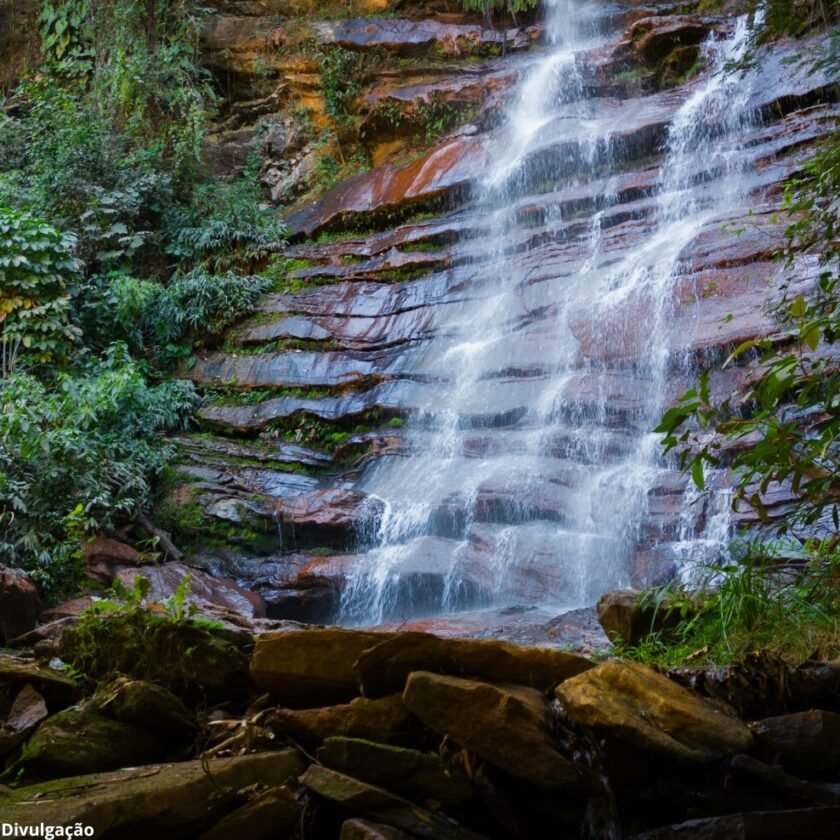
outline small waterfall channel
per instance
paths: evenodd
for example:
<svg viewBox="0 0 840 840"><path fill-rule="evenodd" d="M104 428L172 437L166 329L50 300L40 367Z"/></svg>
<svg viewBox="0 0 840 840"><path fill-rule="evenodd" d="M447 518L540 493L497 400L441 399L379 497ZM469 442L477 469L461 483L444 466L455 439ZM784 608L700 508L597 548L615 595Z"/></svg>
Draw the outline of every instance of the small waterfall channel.
<svg viewBox="0 0 840 840"><path fill-rule="evenodd" d="M343 624L367 624L495 606L545 604L558 611L592 604L603 591L629 583L631 568L656 556L679 567L719 552L729 539L728 501L723 487L709 499L696 500L680 472L661 458L658 435L652 433L665 406L690 380L693 362L673 328L683 253L706 226L738 203L744 188L739 138L755 119L747 109L751 75L729 73L726 66L744 56L749 43L750 20L738 19L728 34L710 38L703 47L706 70L698 80L677 90L641 98L624 108L587 96L579 69L581 57L605 39L576 0L547 0L547 48L525 68L502 124L486 138L488 169L474 193L472 235L460 244L475 269L462 300L439 315L434 340L422 350L423 383L417 385L416 414L409 423L405 453L378 462L364 477L361 487L378 505L359 534L359 554L346 579L339 616ZM631 176L626 128L634 109L661 110L666 116L636 202L617 201Z"/></svg>

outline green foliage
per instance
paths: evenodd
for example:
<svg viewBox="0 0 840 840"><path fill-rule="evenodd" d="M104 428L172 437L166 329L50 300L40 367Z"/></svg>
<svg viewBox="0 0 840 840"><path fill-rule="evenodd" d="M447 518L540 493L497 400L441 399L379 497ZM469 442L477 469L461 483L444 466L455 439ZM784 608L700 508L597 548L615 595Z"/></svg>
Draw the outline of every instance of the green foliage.
<svg viewBox="0 0 840 840"><path fill-rule="evenodd" d="M198 400L191 384L173 379L155 387L148 384L137 364L128 357L124 347L115 344L102 358L78 374L61 373L51 388L29 375L17 374L0 382L0 560L32 570L51 594L66 589L80 534L112 529L131 520L149 506L155 481L172 455L170 448L160 443L161 432L184 427Z"/></svg>
<svg viewBox="0 0 840 840"><path fill-rule="evenodd" d="M159 603L149 603L150 580L142 575L135 576L131 590L121 586L106 600L97 601L81 615L78 622L63 639L70 665L75 671L91 680L104 682L120 675L153 681L179 693L186 692L186 699L194 701L202 697L201 685L219 665L241 671L246 661L236 647L225 639L226 634L218 623L195 619L195 606L187 602L192 576L187 574L172 596Z"/></svg>
<svg viewBox="0 0 840 840"><path fill-rule="evenodd" d="M66 73L74 72L82 74L91 72L94 65L93 49L85 37L85 26L89 5L88 0L43 0L38 21L41 38L41 50L55 68Z"/></svg>
<svg viewBox="0 0 840 840"><path fill-rule="evenodd" d="M70 304L66 291L68 284L73 281L81 263L71 254L75 243L73 237L62 234L52 226L28 214L0 206L0 377L13 370L17 352L21 348L34 362L46 362L68 355L70 344L78 338L79 331L70 322Z"/></svg>
<svg viewBox="0 0 840 840"><path fill-rule="evenodd" d="M253 270L258 261L279 250L284 243L285 228L277 212L262 202L254 166L250 167L245 177L230 181L218 181L197 185L189 206L172 208L163 219L168 241L166 252L183 264L217 272L239 267Z"/></svg>
<svg viewBox="0 0 840 840"><path fill-rule="evenodd" d="M706 568L703 580L688 593L682 586L672 584L647 594L668 603L691 603L676 627L665 632L651 633L636 646L618 645L618 652L623 656L658 665L675 666L691 663L725 664L758 649L768 649L797 664L816 653L830 660L840 652L840 589L836 582L840 566L840 552L828 541L802 546L753 541L732 547L738 559L721 567ZM790 564L791 553L800 559Z"/></svg>
<svg viewBox="0 0 840 840"><path fill-rule="evenodd" d="M91 100L44 77L25 85L18 92L24 115L18 119L0 118L0 146L7 151L0 159L0 203L28 209L66 231L72 231L78 241L77 254L92 270L122 267L154 251L156 208L174 200L170 170L158 156L158 150L135 148L127 136L114 130L112 123L97 111Z"/></svg>
<svg viewBox="0 0 840 840"><path fill-rule="evenodd" d="M160 144L162 153L170 158L179 174L190 171L199 161L206 107L214 101L207 74L198 63L198 46L201 24L207 10L193 0L133 0L115 4L106 0L44 0L40 20L42 49L48 60L48 66L58 77L78 80L95 111L102 114L140 147L152 142Z"/></svg>
<svg viewBox="0 0 840 840"><path fill-rule="evenodd" d="M770 521L762 497L776 483L790 486L798 501L776 528L783 533L800 524L840 528L840 380L836 349L840 338L840 249L838 232L840 177L840 140L834 138L805 168L804 177L792 180L786 187L785 206L793 220L788 229L788 269L794 281L802 254L813 252L822 264L817 286L810 292L787 295L775 309L783 338L749 340L735 349L724 366L751 352L757 371L749 388L717 403L711 396L708 372L701 376L698 387L685 392L678 404L667 411L656 431L664 433L665 452L679 448L681 461L700 489L705 489L705 467L730 463L737 477L732 505L749 504L764 522Z"/></svg>
<svg viewBox="0 0 840 840"><path fill-rule="evenodd" d="M329 114L336 120L346 120L350 114L353 100L360 94L364 82L370 77L371 67L371 57L338 47L319 51L317 58L321 66L321 85Z"/></svg>
<svg viewBox="0 0 840 840"><path fill-rule="evenodd" d="M89 341L96 347L113 340L124 341L134 354L148 359L164 369L180 358L190 354L195 344L207 343L217 338L234 322L252 311L258 297L270 287L271 280L260 276L242 276L229 272L218 275L209 274L201 269L196 269L188 274L174 278L167 287L150 280L141 280L124 274L92 278L82 289L82 323Z"/></svg>
<svg viewBox="0 0 840 840"><path fill-rule="evenodd" d="M835 0L767 0L763 5L765 15L764 24L759 41L769 41L786 35L796 37L801 36L816 28L828 28L840 18L840 4Z"/></svg>
<svg viewBox="0 0 840 840"><path fill-rule="evenodd" d="M514 16L520 12L527 11L535 7L539 4L540 0L462 0L463 8L468 11L482 11L488 20L492 12L501 11L506 11Z"/></svg>

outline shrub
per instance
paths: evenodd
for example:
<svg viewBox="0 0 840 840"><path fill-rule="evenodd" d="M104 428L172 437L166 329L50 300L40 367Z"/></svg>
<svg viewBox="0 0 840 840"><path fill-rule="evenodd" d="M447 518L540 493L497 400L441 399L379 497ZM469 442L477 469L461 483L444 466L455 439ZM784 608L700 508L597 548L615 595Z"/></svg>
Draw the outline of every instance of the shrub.
<svg viewBox="0 0 840 840"><path fill-rule="evenodd" d="M115 345L106 352L104 359L75 374L60 373L51 388L28 374L17 374L0 382L0 561L18 565L33 571L51 593L68 586L67 573L79 548L78 536L110 530L135 518L152 504L154 484L173 452L161 439L161 432L184 427L198 400L191 384L174 380L155 386L149 384L122 345Z"/></svg>
<svg viewBox="0 0 840 840"><path fill-rule="evenodd" d="M256 172L253 167L249 167L244 176L231 181L219 181L198 185L188 206L172 208L163 219L168 241L166 252L188 268L193 266L216 272L238 267L253 271L256 262L284 244L285 227L277 212L262 202Z"/></svg>
<svg viewBox="0 0 840 840"><path fill-rule="evenodd" d="M98 348L111 339L123 340L134 354L145 356L155 364L164 368L192 352L193 344L204 344L217 338L234 322L252 311L259 296L269 288L271 280L258 276L241 276L230 272L216 275L197 269L186 275L177 277L167 286L125 275L116 275L94 278L84 286L81 321L89 341Z"/></svg>
<svg viewBox="0 0 840 840"><path fill-rule="evenodd" d="M70 322L70 302L65 290L82 266L73 255L74 237L63 234L49 224L28 214L0 207L0 344L2 348L0 376L14 370L16 353L20 349L36 362L47 362L67 355L79 332Z"/></svg>

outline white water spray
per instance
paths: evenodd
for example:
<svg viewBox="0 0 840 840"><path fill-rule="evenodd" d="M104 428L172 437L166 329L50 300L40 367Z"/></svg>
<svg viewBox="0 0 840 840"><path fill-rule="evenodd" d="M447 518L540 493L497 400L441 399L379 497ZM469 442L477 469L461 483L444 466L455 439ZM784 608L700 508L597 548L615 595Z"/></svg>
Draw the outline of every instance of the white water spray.
<svg viewBox="0 0 840 840"><path fill-rule="evenodd" d="M435 384L416 388L419 411L409 431L409 455L380 461L365 477L363 488L381 508L359 536L363 548L343 590L340 619L345 623L372 623L493 604L549 602L559 609L591 604L604 590L627 582L632 563L656 550L666 550L677 565L722 547L730 531L725 505L718 499L703 516L692 503L668 526L659 525L657 505L691 503L680 475L661 461L658 437L650 433L668 400L668 372L679 356L679 338L670 332L681 254L716 215L738 202L741 189L738 136L752 119L744 108L749 96L749 78L733 79L724 68L744 55L750 37L745 17L727 39L711 39L703 48L709 72L671 117L651 209L625 224L644 227L630 248L617 248L610 215L620 177L621 151L598 101L587 101L577 59L596 39L576 25L579 10L573 0L550 0L547 21L548 50L525 75L502 128L487 140L493 162L475 196L482 223L471 301L447 308L420 363ZM531 189L558 197L544 202L539 235L556 244L557 266L516 246L528 233L518 216L518 202ZM562 209L564 188L596 183L600 177L608 186L583 233L575 235ZM559 152L533 159L555 139Z"/></svg>

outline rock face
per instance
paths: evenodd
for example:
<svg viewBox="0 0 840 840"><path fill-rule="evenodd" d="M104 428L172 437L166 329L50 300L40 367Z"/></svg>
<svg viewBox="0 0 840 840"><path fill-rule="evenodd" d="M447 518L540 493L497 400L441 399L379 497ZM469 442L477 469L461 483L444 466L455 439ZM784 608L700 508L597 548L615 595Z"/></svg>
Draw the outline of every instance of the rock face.
<svg viewBox="0 0 840 840"><path fill-rule="evenodd" d="M225 94L212 144L214 166L236 173L256 151L268 198L283 205L291 242L273 265L278 290L264 298L257 316L234 328L223 349L203 354L185 374L212 397L201 411L202 435L179 435L181 486L165 501L163 519L206 570L264 594L270 617L370 626L454 611L549 603L585 606L616 586L655 586L672 579L688 553L703 563L723 529L718 500L692 500L687 476L650 456L647 437L664 405L694 383L688 372L756 336L778 331L766 305L786 224L778 214L782 185L830 129L838 109L830 75L787 60L825 47L823 35L769 45L756 56L755 73L728 87L714 71L737 28L730 14L706 15L689 5L590 4L554 23L593 34L575 55L575 75L535 118L541 130L518 138L508 130L531 123L510 109L549 55L539 38L548 8L486 28L481 18L433 1L362 12L360 4L223 4L207 20L202 54ZM744 386L748 371L739 361L712 379L719 397ZM426 520L377 551L388 528L422 508ZM493 171L505 185L504 220L482 186ZM790 492L778 487L764 503L771 521L784 513ZM758 526L753 512L732 516L732 528ZM817 270L806 269L796 282L806 289ZM724 114L738 96L738 115Z"/></svg>
<svg viewBox="0 0 840 840"><path fill-rule="evenodd" d="M429 727L443 736L448 736L461 745L514 776L543 787L556 788L581 786L585 781L585 773L557 751L549 735L549 711L542 694L538 690L514 686L493 685L418 671L409 676L404 695L405 705Z"/></svg>
<svg viewBox="0 0 840 840"><path fill-rule="evenodd" d="M648 750L674 760L694 762L711 762L730 755L751 750L754 737L745 725L720 707L701 699L644 665L630 662L608 661L579 676L566 681L556 688L556 694L576 723L591 727L602 734L641 749Z"/></svg>

